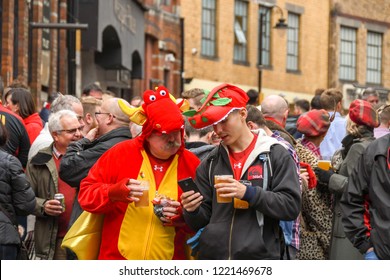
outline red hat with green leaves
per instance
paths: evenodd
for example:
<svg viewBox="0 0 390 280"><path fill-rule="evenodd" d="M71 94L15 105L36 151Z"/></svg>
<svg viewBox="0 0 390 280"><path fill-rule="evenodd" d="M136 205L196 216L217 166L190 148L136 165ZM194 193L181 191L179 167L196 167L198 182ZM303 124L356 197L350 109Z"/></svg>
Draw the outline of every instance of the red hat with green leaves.
<svg viewBox="0 0 390 280"><path fill-rule="evenodd" d="M231 112L237 109L245 108L248 100L248 97L245 91L235 86L228 84L221 84L208 93L206 91L205 96L201 101L203 105L197 110L189 110L183 113L187 117L189 122L194 128L199 129L205 128L209 126L214 125L225 119Z"/></svg>

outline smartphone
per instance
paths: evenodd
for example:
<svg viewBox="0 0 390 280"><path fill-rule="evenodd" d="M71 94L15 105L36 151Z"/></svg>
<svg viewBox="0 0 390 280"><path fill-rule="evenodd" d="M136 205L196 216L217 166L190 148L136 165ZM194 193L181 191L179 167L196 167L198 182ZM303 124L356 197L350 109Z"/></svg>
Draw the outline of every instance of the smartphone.
<svg viewBox="0 0 390 280"><path fill-rule="evenodd" d="M184 192L191 191L189 190L194 190L196 192L200 192L197 186L191 177L184 179L178 181L178 183L180 187L183 191Z"/></svg>

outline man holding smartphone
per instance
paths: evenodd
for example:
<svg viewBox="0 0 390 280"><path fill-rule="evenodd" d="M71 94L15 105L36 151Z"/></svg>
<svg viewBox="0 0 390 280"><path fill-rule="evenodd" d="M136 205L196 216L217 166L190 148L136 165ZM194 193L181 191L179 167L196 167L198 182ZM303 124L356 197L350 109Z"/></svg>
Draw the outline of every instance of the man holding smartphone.
<svg viewBox="0 0 390 280"><path fill-rule="evenodd" d="M266 135L264 131L260 129L254 132L249 129L246 123L247 112L245 108L248 98L244 90L229 84L222 84L211 91L207 96L201 108L196 111L191 110L184 113L189 119L190 124L197 129L213 126L214 132L223 140L218 148L212 151L208 157L198 166L195 182L199 188L201 193L197 193L193 191L185 192L181 195L182 204L185 210L183 214L186 222L194 231L204 228L199 241L199 259L279 259L282 242L282 233L279 227L279 220L294 220L299 214L301 201L299 180L294 161L284 146L274 139ZM214 175L233 175L233 178L224 178L224 182L216 184ZM247 207L235 207L234 199L247 202ZM217 201L217 192L220 197L226 198L222 204ZM251 184L242 184L239 180L246 180Z"/></svg>

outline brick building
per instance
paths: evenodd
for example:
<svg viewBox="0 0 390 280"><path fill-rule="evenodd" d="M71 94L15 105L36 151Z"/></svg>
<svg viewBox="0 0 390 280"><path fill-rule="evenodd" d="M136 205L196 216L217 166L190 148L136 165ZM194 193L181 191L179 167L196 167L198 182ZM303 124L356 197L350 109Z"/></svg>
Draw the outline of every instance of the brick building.
<svg viewBox="0 0 390 280"><path fill-rule="evenodd" d="M0 0L0 50L0 74L6 86L16 79L27 83L36 97L38 107L49 91L59 91L79 96L83 85L98 81L102 86L127 99L159 84L165 84L176 97L185 89L200 87L209 89L222 82L234 83L246 90L250 88L261 88L263 95L283 93L290 102L296 97L310 98L316 88L338 87L342 88L348 102L356 97L361 87L372 86L379 88L383 102L387 99L390 83L389 46L390 6L386 0L364 1L319 0L315 1L295 0L135 0ZM88 30L30 28L29 22L48 23L88 23ZM289 27L286 31L273 28L283 16Z"/></svg>
<svg viewBox="0 0 390 280"><path fill-rule="evenodd" d="M344 93L344 107L347 108L352 100L356 99L363 88L368 86L376 88L379 92L381 102L387 102L390 89L390 6L390 2L382 0L370 1L359 1L358 4L354 1L347 0L343 1L337 0L331 0L330 22L330 26L329 79L329 87L335 87L342 88Z"/></svg>
<svg viewBox="0 0 390 280"><path fill-rule="evenodd" d="M80 96L83 86L93 82L99 82L102 88L111 90L118 96L128 99L135 95L141 95L144 90L164 83L175 95L179 95L182 87L181 70L182 36L178 5L179 1L129 0L6 0L0 0L0 50L0 73L6 87L16 78L27 84L35 97L38 107L42 105L48 93L54 91ZM30 22L38 23L88 25L88 29L52 28L33 28Z"/></svg>
<svg viewBox="0 0 390 280"><path fill-rule="evenodd" d="M160 84L165 85L171 92L174 96L180 96L183 87L181 75L182 71L182 25L180 17L180 0L144 0L144 5L148 10L145 16L145 75L143 81L143 89L153 88Z"/></svg>
<svg viewBox="0 0 390 280"><path fill-rule="evenodd" d="M181 0L181 9L184 20L185 47L184 58L184 71L185 89L197 87L210 89L223 81L239 85L245 90L250 88L259 89L265 95L282 93L290 102L296 97L310 100L316 88L340 87L345 89L345 82L349 85L353 82L363 86L373 85L386 91L389 86L390 66L386 52L390 42L388 32L389 16L389 4L382 0L370 1L347 1L325 0L310 1L300 0L205 0L199 1ZM340 30L341 22L349 26L354 26L359 34L357 52L353 54L357 60L356 77L352 80L346 81L340 77ZM371 58L381 64L380 74L382 78L379 83L372 84L366 81L366 67L365 35L367 25L373 31L382 33L382 51L381 62L378 57ZM285 18L289 29L282 31L274 28L281 17ZM262 71L258 71L260 62Z"/></svg>
<svg viewBox="0 0 390 280"><path fill-rule="evenodd" d="M53 29L31 28L29 22L47 22L58 23L67 21L67 15L71 14L68 9L67 0L54 1L46 0L9 0L11 1L0 0L0 5L1 43L0 72L5 86L9 85L15 78L28 85L36 99L39 108L41 104L41 100L46 98L48 92L56 91L67 92L68 82L68 71L66 66L69 43L67 39L66 31Z"/></svg>

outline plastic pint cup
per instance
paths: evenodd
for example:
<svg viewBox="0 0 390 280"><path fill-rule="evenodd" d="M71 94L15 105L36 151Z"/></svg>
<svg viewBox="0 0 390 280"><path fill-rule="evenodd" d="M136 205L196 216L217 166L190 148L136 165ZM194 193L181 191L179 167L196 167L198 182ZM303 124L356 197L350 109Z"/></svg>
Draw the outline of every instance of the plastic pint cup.
<svg viewBox="0 0 390 280"><path fill-rule="evenodd" d="M331 167L331 161L327 160L318 160L318 168L325 170L329 170Z"/></svg>
<svg viewBox="0 0 390 280"><path fill-rule="evenodd" d="M228 178L233 178L233 175L215 175L214 179L214 183L216 184L226 182ZM221 197L220 194L221 193L218 189L216 190L217 196L217 202L220 203L231 203L232 201L232 197Z"/></svg>
<svg viewBox="0 0 390 280"><path fill-rule="evenodd" d="M150 189L149 181L143 180L144 181L139 181L142 183L139 185L143 187L143 195L139 197L139 201L134 201L135 207L145 207L149 206L149 187Z"/></svg>
<svg viewBox="0 0 390 280"><path fill-rule="evenodd" d="M236 198L234 198L234 208L237 209L248 209L249 207L249 203L246 201ZM239 182L247 186L248 187L252 186L252 183L250 181L246 180L239 180Z"/></svg>

